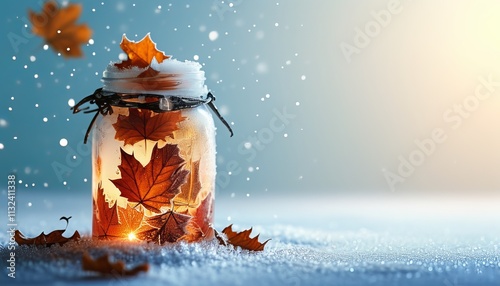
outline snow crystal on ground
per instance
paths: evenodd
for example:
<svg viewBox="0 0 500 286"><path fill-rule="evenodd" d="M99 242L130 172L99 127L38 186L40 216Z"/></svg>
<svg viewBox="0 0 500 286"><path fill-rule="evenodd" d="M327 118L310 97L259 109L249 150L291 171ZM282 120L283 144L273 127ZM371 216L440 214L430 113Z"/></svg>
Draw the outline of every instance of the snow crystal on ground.
<svg viewBox="0 0 500 286"><path fill-rule="evenodd" d="M475 285L500 285L500 238L499 215L493 202L476 204L470 201L466 205L455 203L427 204L396 202L348 200L338 201L330 198L331 204L327 209L314 209L307 201L290 199L287 205L279 209L267 207L278 202L272 199L260 200L259 213L248 202L218 201L219 218L229 217L238 218L236 228L240 230L255 225L253 235L260 233L261 240L272 238L263 252L253 252L221 246L214 242L160 246L145 243L141 244L96 242L89 239L87 234L81 241L48 248L35 248L24 246L16 248L16 279L7 278L7 268L3 266L0 281L11 284L80 285L435 285L452 286ZM95 258L106 252L115 260L125 260L130 267L147 261L151 266L149 272L126 278L112 276L104 277L81 270L81 254L86 251ZM4 230L0 235L2 262L8 258L7 234ZM47 231L62 227L58 220L43 227ZM30 213L32 222L43 219L44 213ZM37 235L38 228L30 228L26 226L26 235ZM89 219L77 228L89 231ZM215 228L228 224L219 219ZM278 219L270 219L278 210ZM30 197L33 204L37 204L36 198ZM85 221L76 214L76 221ZM73 230L68 230L67 236L71 235ZM21 217L25 224L29 220Z"/></svg>

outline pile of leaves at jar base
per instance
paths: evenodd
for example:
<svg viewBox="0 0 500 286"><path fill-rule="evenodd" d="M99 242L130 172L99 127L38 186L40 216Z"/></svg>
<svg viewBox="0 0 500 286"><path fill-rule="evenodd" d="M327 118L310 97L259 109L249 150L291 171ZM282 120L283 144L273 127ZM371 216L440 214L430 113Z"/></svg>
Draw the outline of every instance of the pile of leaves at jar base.
<svg viewBox="0 0 500 286"><path fill-rule="evenodd" d="M108 254L104 254L98 258L94 259L86 252L82 254L82 270L89 271L99 275L128 276L136 275L142 272L147 272L149 269L149 263L144 263L131 268L127 267L124 262L119 260L114 262L111 261ZM82 239L78 231L69 237L64 237L63 234L65 232L71 217L61 217L60 220L65 220L67 223L65 228L52 231L48 235L43 232L38 236L30 238L25 236L21 231L16 230L15 235L15 240L18 245L23 246L39 248L50 247L56 244L61 246L71 241L76 242ZM250 236L252 228L239 232L232 231L232 225L228 225L220 234L215 229L215 238L219 244L229 247L245 249L251 251L263 251L269 239L263 242L259 242L259 235L252 238Z"/></svg>

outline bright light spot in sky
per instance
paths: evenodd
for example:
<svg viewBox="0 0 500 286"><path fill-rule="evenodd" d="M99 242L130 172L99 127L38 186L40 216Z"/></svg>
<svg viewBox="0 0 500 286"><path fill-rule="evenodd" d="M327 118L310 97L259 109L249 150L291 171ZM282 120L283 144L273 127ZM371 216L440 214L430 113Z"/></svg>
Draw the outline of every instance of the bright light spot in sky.
<svg viewBox="0 0 500 286"><path fill-rule="evenodd" d="M217 39L219 35L217 31L211 31L208 36L210 40L210 41L214 41L217 40Z"/></svg>
<svg viewBox="0 0 500 286"><path fill-rule="evenodd" d="M59 144L63 147L67 146L68 142L68 140L64 138L62 138L61 140L60 138Z"/></svg>

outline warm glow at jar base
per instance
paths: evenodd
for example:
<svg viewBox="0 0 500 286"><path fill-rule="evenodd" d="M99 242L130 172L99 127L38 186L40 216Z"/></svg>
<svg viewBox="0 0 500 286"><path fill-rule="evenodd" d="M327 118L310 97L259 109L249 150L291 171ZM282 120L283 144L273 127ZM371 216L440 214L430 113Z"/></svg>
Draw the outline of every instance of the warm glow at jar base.
<svg viewBox="0 0 500 286"><path fill-rule="evenodd" d="M127 237L128 237L128 240L132 241L137 239L136 236L132 231L131 233L129 233Z"/></svg>

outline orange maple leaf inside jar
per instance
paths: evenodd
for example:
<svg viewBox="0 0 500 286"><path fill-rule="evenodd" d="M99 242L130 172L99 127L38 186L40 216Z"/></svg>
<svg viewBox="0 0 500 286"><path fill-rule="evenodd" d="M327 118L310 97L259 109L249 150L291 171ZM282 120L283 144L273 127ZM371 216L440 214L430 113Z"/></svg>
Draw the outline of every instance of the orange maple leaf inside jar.
<svg viewBox="0 0 500 286"><path fill-rule="evenodd" d="M219 116L214 106L209 103L214 99L204 83L205 77L200 64L189 61L182 62L171 58L158 50L148 34L138 42L130 41L124 36L120 46L129 58L119 63L110 63L103 74L103 87L86 100L99 106L97 112L104 116L96 114L92 138L93 162L93 220L92 235L94 239L151 241L160 244L186 241L190 242L213 238L214 234L212 229L216 170L215 153L215 132L214 121L207 105ZM74 112L79 112L77 105Z"/></svg>

